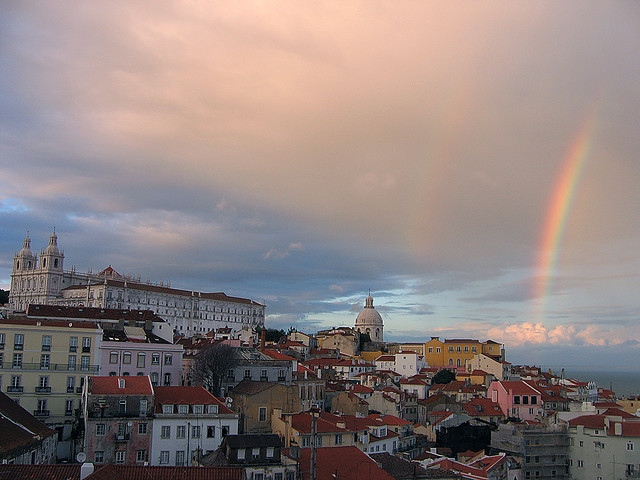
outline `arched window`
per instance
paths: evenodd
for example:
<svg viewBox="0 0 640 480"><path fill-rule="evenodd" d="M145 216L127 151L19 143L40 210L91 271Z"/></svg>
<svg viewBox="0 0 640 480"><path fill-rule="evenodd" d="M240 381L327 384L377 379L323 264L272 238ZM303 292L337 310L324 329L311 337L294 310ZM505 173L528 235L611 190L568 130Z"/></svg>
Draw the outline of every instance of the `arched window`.
<svg viewBox="0 0 640 480"><path fill-rule="evenodd" d="M58 258L54 259L54 268L58 268L58 259L56 259Z"/></svg>
<svg viewBox="0 0 640 480"><path fill-rule="evenodd" d="M158 384L158 373L155 372L150 375L151 382L153 386L157 386Z"/></svg>
<svg viewBox="0 0 640 480"><path fill-rule="evenodd" d="M449 361L449 365L453 365L453 358L450 358Z"/></svg>
<svg viewBox="0 0 640 480"><path fill-rule="evenodd" d="M461 365L461 360L459 357L456 362L457 366L460 367Z"/></svg>

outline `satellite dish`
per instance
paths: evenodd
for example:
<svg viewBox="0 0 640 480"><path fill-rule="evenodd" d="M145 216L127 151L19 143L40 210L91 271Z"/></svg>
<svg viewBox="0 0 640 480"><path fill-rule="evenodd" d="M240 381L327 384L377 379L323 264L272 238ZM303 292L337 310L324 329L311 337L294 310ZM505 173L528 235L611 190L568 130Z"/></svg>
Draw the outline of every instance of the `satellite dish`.
<svg viewBox="0 0 640 480"><path fill-rule="evenodd" d="M226 399L225 399L227 403L231 404L233 402L233 398L231 397L226 397Z"/></svg>
<svg viewBox="0 0 640 480"><path fill-rule="evenodd" d="M77 459L78 463L84 463L86 459L86 454L83 452L79 452L76 456L76 461Z"/></svg>
<svg viewBox="0 0 640 480"><path fill-rule="evenodd" d="M133 424L130 420L127 424L130 428Z"/></svg>

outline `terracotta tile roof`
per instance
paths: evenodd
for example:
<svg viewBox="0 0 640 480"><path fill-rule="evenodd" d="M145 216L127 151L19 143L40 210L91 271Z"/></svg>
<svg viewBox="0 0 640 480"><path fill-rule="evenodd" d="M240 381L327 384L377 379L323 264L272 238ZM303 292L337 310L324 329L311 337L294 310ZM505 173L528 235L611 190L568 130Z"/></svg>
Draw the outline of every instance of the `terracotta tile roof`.
<svg viewBox="0 0 640 480"><path fill-rule="evenodd" d="M371 414L365 418L377 420L386 425L392 425L397 426L410 425L413 423L393 415Z"/></svg>
<svg viewBox="0 0 640 480"><path fill-rule="evenodd" d="M274 359L279 360L287 360L296 361L297 359L288 355L282 353L278 351L269 349L266 349L262 352L266 355Z"/></svg>
<svg viewBox="0 0 640 480"><path fill-rule="evenodd" d="M183 467L161 466L138 466L116 465L105 465L86 478L86 480L244 480L244 469L240 467Z"/></svg>
<svg viewBox="0 0 640 480"><path fill-rule="evenodd" d="M444 342L446 344L452 343L457 344L455 343L475 344L479 344L481 343L477 340L469 339L445 339Z"/></svg>
<svg viewBox="0 0 640 480"><path fill-rule="evenodd" d="M318 433L334 433L357 432L368 430L370 422L363 418L359 418L352 415L336 415L321 411L320 416L317 420L317 429ZM290 415L292 428L301 433L310 434L312 430L312 421L310 412L302 412Z"/></svg>
<svg viewBox="0 0 640 480"><path fill-rule="evenodd" d="M330 447L318 448L316 451L316 475L317 480L334 480L338 478L357 480L394 480L394 478L387 473L381 468L371 458L354 446L347 446L345 447ZM311 448L300 449L300 468L303 480L310 480L310 468L306 466L310 464Z"/></svg>
<svg viewBox="0 0 640 480"><path fill-rule="evenodd" d="M233 413L224 403L204 388L200 386L158 386L154 387L155 397L155 406L157 414L162 412L162 405L167 404L171 404L176 405L180 404L197 405L218 405L218 414L229 414Z"/></svg>
<svg viewBox="0 0 640 480"><path fill-rule="evenodd" d="M390 362L395 362L395 356L391 355L381 355L374 360L377 362L383 362L381 361Z"/></svg>
<svg viewBox="0 0 640 480"><path fill-rule="evenodd" d="M540 392L532 386L526 382L522 381L499 381L494 383L501 385L508 393L509 391L513 394L520 395L540 395Z"/></svg>
<svg viewBox="0 0 640 480"><path fill-rule="evenodd" d="M583 426L588 428L597 429L604 429L605 425L605 415L595 415L585 415L574 418L569 421L569 426L573 427L576 426Z"/></svg>
<svg viewBox="0 0 640 480"><path fill-rule="evenodd" d="M67 327L87 329L91 329L95 330L98 329L98 324L94 322L78 321L71 322L58 320L40 319L35 318L33 319L21 317L11 317L7 319L0 319L0 325L19 325L36 326L40 325L48 327Z"/></svg>
<svg viewBox="0 0 640 480"><path fill-rule="evenodd" d="M498 403L494 402L490 399L485 397L476 397L465 403L462 406L466 413L473 417L484 416L494 416L505 417Z"/></svg>
<svg viewBox="0 0 640 480"><path fill-rule="evenodd" d="M153 389L150 380L148 376L96 376L89 378L89 392L94 395L153 395ZM119 380L124 380L124 388L119 388Z"/></svg>
<svg viewBox="0 0 640 480"><path fill-rule="evenodd" d="M159 322L165 321L150 310L133 310L115 309L92 307L79 307L48 305L40 305L30 304L27 309L27 316L32 317L69 318L96 320L107 320L116 321L121 319L136 322L143 322L148 320ZM81 288L86 289L86 285L82 285Z"/></svg>
<svg viewBox="0 0 640 480"><path fill-rule="evenodd" d="M375 390L374 389L360 384L355 384L350 390L351 392L364 394L371 393Z"/></svg>
<svg viewBox="0 0 640 480"><path fill-rule="evenodd" d="M33 465L15 464L2 464L0 467L0 480L80 480L80 471L81 465L77 464Z"/></svg>

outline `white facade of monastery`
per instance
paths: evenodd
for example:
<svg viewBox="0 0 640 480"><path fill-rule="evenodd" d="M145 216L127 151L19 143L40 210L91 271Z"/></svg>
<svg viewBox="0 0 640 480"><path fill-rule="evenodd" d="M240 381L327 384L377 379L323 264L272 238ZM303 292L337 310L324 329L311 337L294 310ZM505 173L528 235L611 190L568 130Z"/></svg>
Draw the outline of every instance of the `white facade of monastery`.
<svg viewBox="0 0 640 480"><path fill-rule="evenodd" d="M65 271L63 267L64 253L58 249L55 230L50 237L48 247L37 255L31 251L31 240L27 234L22 250L14 255L9 302L10 308L17 311L25 311L29 304L39 304L122 309L131 310L151 310L170 324L175 334L188 337L226 327L236 330L264 325L265 305L249 299L229 296L221 292L209 293L171 288L163 284L142 283L140 279L119 275L111 266L98 273L79 273L74 270Z"/></svg>

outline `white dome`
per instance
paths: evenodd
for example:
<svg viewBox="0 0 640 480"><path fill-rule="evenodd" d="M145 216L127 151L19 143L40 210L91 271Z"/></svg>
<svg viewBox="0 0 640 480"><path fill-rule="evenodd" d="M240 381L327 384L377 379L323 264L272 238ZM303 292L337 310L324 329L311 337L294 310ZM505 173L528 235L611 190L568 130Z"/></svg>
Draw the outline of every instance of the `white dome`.
<svg viewBox="0 0 640 480"><path fill-rule="evenodd" d="M371 340L379 342L383 341L383 320L380 314L375 309L373 305L373 298L369 295L366 300L365 308L357 315L355 323L355 329L361 333L366 333L370 335Z"/></svg>

